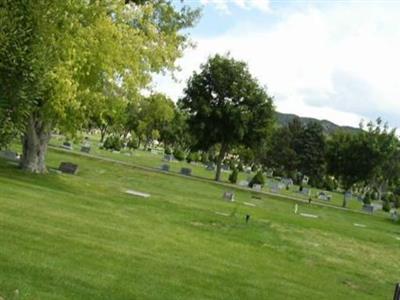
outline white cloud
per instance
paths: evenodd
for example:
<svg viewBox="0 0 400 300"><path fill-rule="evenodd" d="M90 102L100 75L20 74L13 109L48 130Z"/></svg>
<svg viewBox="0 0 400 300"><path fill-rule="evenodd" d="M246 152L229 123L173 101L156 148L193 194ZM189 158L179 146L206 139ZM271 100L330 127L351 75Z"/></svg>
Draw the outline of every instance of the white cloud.
<svg viewBox="0 0 400 300"><path fill-rule="evenodd" d="M357 126L361 118L370 119L381 116L395 126L400 126L400 27L398 21L400 17L400 10L371 4L367 5L354 4L348 5L339 4L328 9L309 8L283 15L279 22L264 28L255 24L248 26L239 23L237 27L218 37L196 39L198 46L195 50L188 50L185 56L180 61L183 71L176 76L182 82L173 84L165 78L157 80L159 88L176 99L181 95L186 80L210 55L230 51L233 57L246 61L249 65L251 71L261 83L267 85L269 94L275 95L275 103L278 110L312 117L328 119L338 123ZM237 5L245 5L243 0L236 0Z"/></svg>
<svg viewBox="0 0 400 300"><path fill-rule="evenodd" d="M262 11L267 13L271 11L270 4L269 0L200 0L201 4L206 5L212 5L218 10L226 14L230 14L230 12L231 12L229 8L231 5L235 5L243 9L248 9L246 10L254 9Z"/></svg>

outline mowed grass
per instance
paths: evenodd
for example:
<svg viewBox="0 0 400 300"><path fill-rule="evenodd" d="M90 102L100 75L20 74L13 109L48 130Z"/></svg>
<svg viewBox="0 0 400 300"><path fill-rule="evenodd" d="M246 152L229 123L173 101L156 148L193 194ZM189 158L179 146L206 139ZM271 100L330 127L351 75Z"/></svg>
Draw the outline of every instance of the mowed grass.
<svg viewBox="0 0 400 300"><path fill-rule="evenodd" d="M77 176L53 174L42 176L25 174L6 162L0 160L0 296L4 299L391 299L395 282L400 281L400 226L381 216L373 216L299 203L299 212L317 215L317 220L293 214L294 202L272 197L253 198L250 192L237 190L235 203L223 202L222 193L227 189L215 184L158 173L144 171L103 161L52 151L49 155L49 166L57 167L60 161L71 161L79 164L81 170ZM124 194L127 189L150 193L151 197L147 199ZM246 224L243 217L247 214L251 215L250 223ZM367 227L357 227L353 224L361 224Z"/></svg>
<svg viewBox="0 0 400 300"><path fill-rule="evenodd" d="M124 150L120 153L116 153L98 148L99 140L99 136L94 134L95 135L86 135L89 139L91 143L91 150L90 154L105 158L116 160L154 169L160 169L162 164L169 164L171 172L178 173L180 172L181 168L191 168L194 176L212 180L215 178L215 171L208 171L202 163L187 163L185 160L180 162L175 160L171 162L164 162L163 159L162 149L157 153L153 153L149 151L139 150ZM343 199L343 194L336 192L328 192L332 197L331 201L327 201L319 200L316 195L323 190L309 187L311 191L313 201L319 203L342 207ZM289 190L280 190L278 194L286 195L291 197L295 197L301 199L308 199L308 197L299 193L299 185L292 185ZM361 210L363 203L354 199L348 201L347 207L356 210ZM255 174L254 172L248 174L244 172L239 172L238 178L238 182L245 180L250 181ZM53 146L57 147L61 146L65 139L63 136L54 136L51 141ZM227 183L231 171L226 171L222 170L221 175L221 181ZM81 144L77 144L73 145L72 153L80 153ZM274 180L270 178L266 178L266 183L263 190L266 191L271 191L268 187L269 181ZM379 210L378 214L383 214Z"/></svg>

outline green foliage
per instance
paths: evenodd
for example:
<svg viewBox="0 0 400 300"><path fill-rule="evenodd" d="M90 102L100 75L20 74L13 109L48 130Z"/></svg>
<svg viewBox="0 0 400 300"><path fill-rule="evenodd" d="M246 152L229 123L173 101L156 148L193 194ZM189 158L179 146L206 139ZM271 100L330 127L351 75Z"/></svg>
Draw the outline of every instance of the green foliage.
<svg viewBox="0 0 400 300"><path fill-rule="evenodd" d="M265 179L263 173L262 175L262 171L258 171L254 176L249 183L249 186L252 187L253 187L254 184L258 184L263 185L265 184Z"/></svg>
<svg viewBox="0 0 400 300"><path fill-rule="evenodd" d="M388 212L390 211L391 207L390 202L388 200L384 200L383 202L382 209L383 211Z"/></svg>
<svg viewBox="0 0 400 300"><path fill-rule="evenodd" d="M200 159L198 152L191 152L187 155L186 160L188 163L195 162L199 161Z"/></svg>
<svg viewBox="0 0 400 300"><path fill-rule="evenodd" d="M174 148L173 154L176 160L177 159L179 161L183 161L185 159L185 155L184 151L180 150L182 149L177 148L175 150Z"/></svg>
<svg viewBox="0 0 400 300"><path fill-rule="evenodd" d="M116 135L112 135L107 137L103 144L103 148L107 150L112 150L119 151L122 149L123 145L120 137Z"/></svg>
<svg viewBox="0 0 400 300"><path fill-rule="evenodd" d="M237 168L239 172L243 172L244 171L244 167L242 162L240 161L238 164Z"/></svg>
<svg viewBox="0 0 400 300"><path fill-rule="evenodd" d="M236 61L228 56L215 55L202 65L200 72L194 72L184 91L184 97L179 101L179 105L188 115L189 130L195 139L194 148L207 151L214 146L219 145L219 153L217 161L216 181L220 179L220 167L225 155L232 147L242 145L250 148L258 146L265 138L273 121L273 112L272 99L251 75L246 64L240 61Z"/></svg>
<svg viewBox="0 0 400 300"><path fill-rule="evenodd" d="M209 161L207 152L202 152L201 155L201 162L204 164L208 164Z"/></svg>
<svg viewBox="0 0 400 300"><path fill-rule="evenodd" d="M363 203L367 205L371 204L372 203L371 194L372 193L366 193L363 199Z"/></svg>
<svg viewBox="0 0 400 300"><path fill-rule="evenodd" d="M164 153L167 155L171 155L172 153L172 149L168 147L167 146L164 150Z"/></svg>
<svg viewBox="0 0 400 300"><path fill-rule="evenodd" d="M230 183L235 184L237 183L238 177L239 172L237 168L234 168L231 174L230 174L228 179Z"/></svg>
<svg viewBox="0 0 400 300"><path fill-rule="evenodd" d="M41 142L46 144L49 133L56 127L62 132L74 135L77 131L93 122L102 125L110 119L118 126L123 123L120 119L127 102L135 101L142 89L148 86L151 81L153 73L175 69L175 60L182 55L184 48L189 45L187 37L181 30L192 25L198 16L198 11L194 11L182 4L180 11L169 1L146 1L138 5L133 2L125 6L125 1L116 0L104 1L15 1L5 0L0 7L0 74L8 74L0 77L0 121L7 126L0 126L0 144L8 142L11 135L16 131L29 135L38 135ZM35 153L36 149L23 148L23 152L31 151Z"/></svg>

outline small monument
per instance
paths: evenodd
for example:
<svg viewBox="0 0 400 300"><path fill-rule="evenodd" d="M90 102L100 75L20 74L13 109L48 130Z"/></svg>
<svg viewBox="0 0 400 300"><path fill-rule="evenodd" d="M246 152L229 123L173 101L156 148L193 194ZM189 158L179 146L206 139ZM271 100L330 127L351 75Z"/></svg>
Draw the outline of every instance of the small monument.
<svg viewBox="0 0 400 300"><path fill-rule="evenodd" d="M226 192L224 192L223 197L226 201L227 200L231 202L234 202L234 196L235 196L234 192L228 191Z"/></svg>
<svg viewBox="0 0 400 300"><path fill-rule="evenodd" d="M187 176L191 176L192 174L192 169L188 168L181 168L180 173L181 174Z"/></svg>
<svg viewBox="0 0 400 300"><path fill-rule="evenodd" d="M161 166L161 170L167 172L171 171L170 170L170 166L168 164L164 164Z"/></svg>
<svg viewBox="0 0 400 300"><path fill-rule="evenodd" d="M76 175L78 171L78 165L68 162L61 162L60 167L59 165L59 169L62 173L66 173L69 174Z"/></svg>

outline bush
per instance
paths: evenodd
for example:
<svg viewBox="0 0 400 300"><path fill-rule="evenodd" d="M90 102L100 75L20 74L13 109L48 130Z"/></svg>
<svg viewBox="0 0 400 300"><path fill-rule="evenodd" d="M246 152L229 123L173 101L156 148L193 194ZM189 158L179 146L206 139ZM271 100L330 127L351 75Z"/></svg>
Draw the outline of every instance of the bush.
<svg viewBox="0 0 400 300"><path fill-rule="evenodd" d="M199 156L197 152L190 152L188 156L187 154L186 160L188 163L195 162L199 161Z"/></svg>
<svg viewBox="0 0 400 300"><path fill-rule="evenodd" d="M253 187L254 184L257 184L264 185L265 181L264 177L261 171L258 171L255 175L251 180L249 184L250 187Z"/></svg>
<svg viewBox="0 0 400 300"><path fill-rule="evenodd" d="M185 155L183 151L179 149L175 149L173 153L174 156L176 160L181 161L183 161L185 159Z"/></svg>
<svg viewBox="0 0 400 300"><path fill-rule="evenodd" d="M389 212L391 208L390 202L388 201L384 201L383 203L382 210L386 212Z"/></svg>
<svg viewBox="0 0 400 300"><path fill-rule="evenodd" d="M209 163L208 156L209 155L205 152L202 152L201 155L201 162L206 165Z"/></svg>
<svg viewBox="0 0 400 300"><path fill-rule="evenodd" d="M171 148L167 147L164 149L164 153L167 155L171 155L172 153L172 152Z"/></svg>
<svg viewBox="0 0 400 300"><path fill-rule="evenodd" d="M238 175L239 172L238 169L234 168L232 172L229 176L229 182L233 184L236 184L237 183Z"/></svg>
<svg viewBox="0 0 400 300"><path fill-rule="evenodd" d="M108 137L107 137L103 144L103 148L108 150L112 150L119 151L122 149L122 142L120 138L120 137L113 135Z"/></svg>
<svg viewBox="0 0 400 300"><path fill-rule="evenodd" d="M363 199L363 203L367 205L371 204L371 193L366 193L366 194Z"/></svg>
<svg viewBox="0 0 400 300"><path fill-rule="evenodd" d="M242 162L239 162L238 167L237 168L239 172L243 172L244 171L244 167Z"/></svg>
<svg viewBox="0 0 400 300"><path fill-rule="evenodd" d="M234 160L232 160L234 159L230 160L229 164L229 168L234 171L236 169L236 165Z"/></svg>
<svg viewBox="0 0 400 300"><path fill-rule="evenodd" d="M258 166L254 164L253 166L252 164L251 170L252 172L256 172L258 170Z"/></svg>

